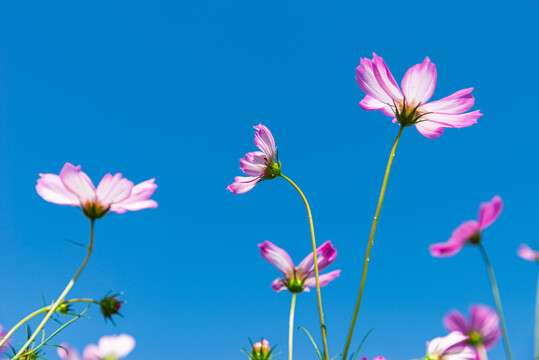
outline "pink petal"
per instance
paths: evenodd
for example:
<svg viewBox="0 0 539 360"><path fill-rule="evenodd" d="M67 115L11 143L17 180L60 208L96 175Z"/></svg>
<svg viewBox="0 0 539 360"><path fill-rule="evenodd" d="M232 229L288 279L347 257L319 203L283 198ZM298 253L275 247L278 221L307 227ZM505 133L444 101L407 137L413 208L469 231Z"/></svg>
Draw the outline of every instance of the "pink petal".
<svg viewBox="0 0 539 360"><path fill-rule="evenodd" d="M158 185L155 182L155 178L152 178L132 187L131 193L129 197L122 201L117 203L113 203L110 208L110 211L117 213L124 213L127 211L136 211L151 208L155 208L159 205L153 200L149 199L153 194Z"/></svg>
<svg viewBox="0 0 539 360"><path fill-rule="evenodd" d="M239 160L241 165L240 168L246 175L258 177L265 174L267 167L267 156L263 152L258 151L252 152L246 154L245 158Z"/></svg>
<svg viewBox="0 0 539 360"><path fill-rule="evenodd" d="M445 354L447 350L454 346L462 343L468 339L468 337L460 332L454 331L444 337L438 337L427 343L427 354L437 355L441 355Z"/></svg>
<svg viewBox="0 0 539 360"><path fill-rule="evenodd" d="M471 328L481 334L483 340L483 344L487 350L493 347L500 338L501 336L501 331L499 325L499 317L496 311L485 305L475 305L470 308Z"/></svg>
<svg viewBox="0 0 539 360"><path fill-rule="evenodd" d="M130 196L133 186L132 182L124 178L122 178L122 174L118 173L113 176L110 174L106 174L103 178L98 185L96 192L98 200L104 208L108 207L112 203L120 202L126 199Z"/></svg>
<svg viewBox="0 0 539 360"><path fill-rule="evenodd" d="M381 102L378 100L368 95L366 95L360 102L360 106L365 110L369 111L376 110L382 110L382 112L386 115L391 117L395 116L391 106L389 106L385 103Z"/></svg>
<svg viewBox="0 0 539 360"><path fill-rule="evenodd" d="M420 121L415 124L417 130L424 136L430 139L438 138L443 133L444 129L440 124L435 123L428 121Z"/></svg>
<svg viewBox="0 0 539 360"><path fill-rule="evenodd" d="M360 88L364 91L366 95L385 104L392 104L393 102L392 98L382 89L375 77L373 70L373 62L369 59L365 58L361 58L360 65L356 69L356 80Z"/></svg>
<svg viewBox="0 0 539 360"><path fill-rule="evenodd" d="M98 346L94 344L91 344L86 346L83 352L83 360L101 360L101 359Z"/></svg>
<svg viewBox="0 0 539 360"><path fill-rule="evenodd" d="M503 202L500 196L496 195L490 202L485 203L481 203L478 217L479 225L480 229L483 230L489 226L498 218L501 213L503 206Z"/></svg>
<svg viewBox="0 0 539 360"><path fill-rule="evenodd" d="M262 180L262 175L256 177L255 176L245 177L235 177L235 182L228 186L226 189L229 190L235 194L241 194L250 191L258 182Z"/></svg>
<svg viewBox="0 0 539 360"><path fill-rule="evenodd" d="M336 270L323 274L319 276L320 287L323 287L336 278L340 275L341 270ZM314 274L306 279L304 283L303 282L304 287L316 287L316 280Z"/></svg>
<svg viewBox="0 0 539 360"><path fill-rule="evenodd" d="M450 257L456 255L462 248L464 246L465 242L457 240L450 240L446 242L434 244L429 247L430 252L433 257Z"/></svg>
<svg viewBox="0 0 539 360"><path fill-rule="evenodd" d="M458 310L454 310L449 313L443 318L443 324L446 329L450 331L458 331L464 334L468 334L470 331L470 326L468 322L464 316Z"/></svg>
<svg viewBox="0 0 539 360"><path fill-rule="evenodd" d="M267 261L273 265L283 273L287 279L291 279L294 274L294 265L288 253L284 250L278 247L269 241L265 240L263 244L257 244L260 249L261 256Z"/></svg>
<svg viewBox="0 0 539 360"><path fill-rule="evenodd" d="M95 202L95 188L93 184L89 178L85 173L80 170L81 166L80 165L76 167L70 163L66 163L62 169L60 173L60 177L66 188L77 196L82 204L89 202Z"/></svg>
<svg viewBox="0 0 539 360"><path fill-rule="evenodd" d="M476 350L472 347L464 344L459 345L455 346L450 349L446 351L442 358L444 360L476 360L478 355Z"/></svg>
<svg viewBox="0 0 539 360"><path fill-rule="evenodd" d="M62 343L61 342L60 347L57 348L57 353L59 357L63 360L80 360L80 358L79 354L77 350L66 343Z"/></svg>
<svg viewBox="0 0 539 360"><path fill-rule="evenodd" d="M278 293L287 288L283 281L285 279L275 279L272 283L271 285L272 289Z"/></svg>
<svg viewBox="0 0 539 360"><path fill-rule="evenodd" d="M427 56L422 63L414 66L407 71L401 83L402 88L407 104L413 107L417 106L417 105L426 103L431 97L435 89L437 77L437 73L435 65L434 65Z"/></svg>
<svg viewBox="0 0 539 360"><path fill-rule="evenodd" d="M58 175L50 174L40 174L41 178L37 180L36 190L41 197L47 201L57 204L62 205L80 206L80 202L77 196L66 188Z"/></svg>
<svg viewBox="0 0 539 360"><path fill-rule="evenodd" d="M442 126L447 127L458 128L467 127L477 123L477 119L484 115L478 110L468 113L456 114L431 113L423 116L420 120L427 120L431 122L434 122Z"/></svg>
<svg viewBox="0 0 539 360"><path fill-rule="evenodd" d="M517 255L522 258L526 260L534 262L539 261L538 256L539 258L539 252L537 251L532 250L529 246L525 244L521 244L517 251Z"/></svg>
<svg viewBox="0 0 539 360"><path fill-rule="evenodd" d="M268 162L272 162L274 160L276 152L276 148L274 139L271 133L267 127L261 124L254 127L259 132L255 132L255 142L256 146L266 154L268 158Z"/></svg>
<svg viewBox="0 0 539 360"><path fill-rule="evenodd" d="M326 268L334 261L337 255L337 251L329 240L317 248L317 252L318 268L319 272L323 271ZM314 273L313 255L311 251L302 261L296 268L296 273L299 278L302 278Z"/></svg>
<svg viewBox="0 0 539 360"><path fill-rule="evenodd" d="M110 356L119 359L121 359L128 355L133 349L135 346L135 340L132 336L125 334L118 335L104 336L98 341L99 353L102 358L106 358Z"/></svg>
<svg viewBox="0 0 539 360"><path fill-rule="evenodd" d="M475 100L473 96L470 94L473 90L473 88L469 88L458 91L451 95L442 99L422 105L419 108L421 112L431 112L449 114L460 114L472 108Z"/></svg>
<svg viewBox="0 0 539 360"><path fill-rule="evenodd" d="M373 72L375 77L383 91L387 93L391 98L394 102L400 103L402 102L403 96L393 76L387 67L383 59L375 54L373 54Z"/></svg>
<svg viewBox="0 0 539 360"><path fill-rule="evenodd" d="M470 239L474 234L480 231L480 227L478 222L474 220L470 220L464 222L460 225L452 232L451 237L459 240L466 241Z"/></svg>

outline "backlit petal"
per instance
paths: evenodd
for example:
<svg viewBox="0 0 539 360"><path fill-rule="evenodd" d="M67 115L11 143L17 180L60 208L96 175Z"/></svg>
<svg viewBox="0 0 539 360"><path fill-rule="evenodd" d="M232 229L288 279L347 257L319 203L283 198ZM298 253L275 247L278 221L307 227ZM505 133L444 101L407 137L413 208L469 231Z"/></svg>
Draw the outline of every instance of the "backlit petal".
<svg viewBox="0 0 539 360"><path fill-rule="evenodd" d="M503 208L503 202L500 196L496 195L490 202L481 203L478 217L479 225L480 229L482 230L486 228L492 224L499 216Z"/></svg>
<svg viewBox="0 0 539 360"><path fill-rule="evenodd" d="M261 256L267 261L273 265L283 273L287 279L292 279L294 272L294 265L288 253L283 249L278 247L269 241L265 240L263 244L257 244L260 249Z"/></svg>
<svg viewBox="0 0 539 360"><path fill-rule="evenodd" d="M128 198L131 193L133 186L132 182L124 178L122 178L122 174L118 173L113 176L110 174L106 174L99 183L96 191L97 199L101 204L105 208L111 204L116 202L120 202Z"/></svg>
<svg viewBox="0 0 539 360"><path fill-rule="evenodd" d="M373 72L375 77L383 91L387 93L391 98L391 99L397 103L402 103L403 96L393 76L387 67L383 59L375 54L373 54Z"/></svg>
<svg viewBox="0 0 539 360"><path fill-rule="evenodd" d="M235 182L228 186L226 189L229 190L235 194L241 194L250 191L258 182L262 180L262 175L258 176L242 177L239 177L241 176L235 177Z"/></svg>
<svg viewBox="0 0 539 360"><path fill-rule="evenodd" d="M518 249L517 251L517 255L522 258L526 260L534 262L538 261L539 252L537 251L532 250L529 246L525 244L521 244Z"/></svg>
<svg viewBox="0 0 539 360"><path fill-rule="evenodd" d="M95 188L93 184L89 178L85 173L80 170L81 166L75 166L67 162L62 169L60 173L60 177L62 181L68 190L77 195L81 203L94 202L95 200Z"/></svg>
<svg viewBox="0 0 539 360"><path fill-rule="evenodd" d="M124 213L127 211L136 211L144 209L152 208L156 208L158 205L156 201L150 199L154 192L157 187L157 184L155 184L155 178L152 178L136 185L132 189L129 197L122 201L117 203L113 203L110 208L110 211L117 213Z"/></svg>
<svg viewBox="0 0 539 360"><path fill-rule="evenodd" d="M254 127L259 132L255 132L255 143L258 148L267 155L269 162L273 161L275 157L276 151L276 147L274 139L271 133L267 127L261 124Z"/></svg>
<svg viewBox="0 0 539 360"><path fill-rule="evenodd" d="M67 189L61 179L58 175L50 174L40 174L41 178L37 180L36 190L41 197L47 201L57 204L62 205L80 206L79 198L73 193Z"/></svg>
<svg viewBox="0 0 539 360"><path fill-rule="evenodd" d="M437 74L435 65L434 65L427 56L422 63L414 66L407 71L401 83L403 92L407 103L413 107L417 106L417 105L426 103L431 97L436 86Z"/></svg>
<svg viewBox="0 0 539 360"><path fill-rule="evenodd" d="M475 100L471 93L473 90L473 88L469 88L458 91L451 95L442 99L424 104L419 107L421 112L432 112L448 114L460 114L472 108L474 104Z"/></svg>

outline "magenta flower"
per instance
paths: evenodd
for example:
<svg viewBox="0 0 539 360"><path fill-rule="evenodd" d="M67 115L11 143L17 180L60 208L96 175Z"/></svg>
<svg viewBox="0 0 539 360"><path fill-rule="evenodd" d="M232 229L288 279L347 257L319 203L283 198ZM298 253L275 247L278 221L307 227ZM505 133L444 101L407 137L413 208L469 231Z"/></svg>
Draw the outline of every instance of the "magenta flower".
<svg viewBox="0 0 539 360"><path fill-rule="evenodd" d="M99 339L98 344L99 345L91 344L85 347L83 354L83 360L119 360L124 358L132 351L135 346L135 340L132 336L125 334L117 335L104 336ZM63 360L81 360L77 350L64 343L57 351L59 357Z"/></svg>
<svg viewBox="0 0 539 360"><path fill-rule="evenodd" d="M428 138L437 138L442 134L445 127L458 128L466 127L476 123L478 118L483 115L478 110L466 113L474 104L474 97L470 94L474 88L469 88L458 91L453 94L438 101L428 102L433 94L436 84L437 74L435 65L426 57L423 63L415 65L407 71L401 83L402 92L382 58L373 53L373 60L362 58L360 64L356 70L356 79L359 86L366 94L365 98L359 103L364 110L380 110L386 115L394 118L393 122L398 122L403 126L415 125L419 132Z"/></svg>
<svg viewBox="0 0 539 360"><path fill-rule="evenodd" d="M501 212L503 207L502 199L498 196L494 196L490 202L485 203L481 203L479 211L478 220L471 220L464 222L454 230L450 238L447 242L434 244L430 246L431 255L435 257L449 257L458 253L466 243L477 244L481 242L481 231L488 227L497 219Z"/></svg>
<svg viewBox="0 0 539 360"><path fill-rule="evenodd" d="M288 253L284 250L278 247L269 241L265 241L264 243L258 244L262 257L280 270L285 277L276 279L272 282L271 287L277 292L287 289L293 293L308 292L310 287L316 287L315 279L313 254L311 253L305 257L303 261L296 267L294 265ZM329 266L336 258L337 252L329 240L327 241L317 249L318 268L320 272ZM340 270L335 270L319 276L320 286L324 286L340 275Z"/></svg>
<svg viewBox="0 0 539 360"><path fill-rule="evenodd" d="M502 335L499 325L499 317L496 311L485 305L475 305L470 307L469 313L471 318L468 321L458 310L453 310L444 317L443 322L444 326L450 331L458 331L469 337L467 343L475 347L483 346L487 351L495 345Z"/></svg>
<svg viewBox="0 0 539 360"><path fill-rule="evenodd" d="M467 345L468 336L465 335L457 331L454 331L444 337L439 337L427 342L427 354L424 360L475 360L477 355L475 350Z"/></svg>
<svg viewBox="0 0 539 360"><path fill-rule="evenodd" d="M152 178L135 186L132 182L122 177L120 173L114 175L106 174L96 188L88 176L79 169L82 167L66 163L62 169L59 176L54 174L40 174L40 179L37 180L36 190L41 197L47 201L57 204L75 206L79 207L86 216L92 219L102 218L109 210L116 213L122 213L157 207L157 203L150 198L157 187Z"/></svg>
<svg viewBox="0 0 539 360"><path fill-rule="evenodd" d="M274 139L270 131L266 126L260 124L254 127L259 132L255 132L255 144L261 151L250 152L246 154L245 158L240 159L240 168L248 177L235 176L235 182L226 188L235 194L241 194L250 190L259 182L263 180L273 179L280 175L281 165L279 161Z"/></svg>
<svg viewBox="0 0 539 360"><path fill-rule="evenodd" d="M534 262L535 262L539 261L539 251L532 250L529 246L525 244L521 244L518 249L517 251L517 255L522 258L529 261Z"/></svg>
<svg viewBox="0 0 539 360"><path fill-rule="evenodd" d="M374 360L387 360L386 358L381 356L378 356L373 359ZM367 360L367 358L365 357L363 357L362 360Z"/></svg>

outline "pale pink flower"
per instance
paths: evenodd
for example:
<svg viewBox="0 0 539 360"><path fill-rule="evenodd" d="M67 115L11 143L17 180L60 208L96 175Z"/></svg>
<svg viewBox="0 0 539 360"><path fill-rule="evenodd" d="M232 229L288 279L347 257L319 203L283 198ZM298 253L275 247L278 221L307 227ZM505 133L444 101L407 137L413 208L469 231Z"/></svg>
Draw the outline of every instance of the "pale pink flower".
<svg viewBox="0 0 539 360"><path fill-rule="evenodd" d="M226 188L235 194L242 194L252 189L260 181L269 179L273 179L280 175L281 165L279 161L274 139L270 131L266 126L260 124L254 127L258 132L255 132L255 144L261 151L250 152L246 154L245 158L240 159L240 168L248 177L235 176L235 182Z"/></svg>
<svg viewBox="0 0 539 360"><path fill-rule="evenodd" d="M88 176L79 167L66 162L59 175L51 174L40 174L36 187L38 194L44 199L55 204L75 206L79 207L85 215L92 219L103 217L109 211L117 213L122 213L157 207L157 202L149 199L157 187L152 178L135 186L132 182L122 177L120 173L114 175L106 174L96 188Z"/></svg>
<svg viewBox="0 0 539 360"><path fill-rule="evenodd" d="M125 334L117 335L104 336L100 338L97 345L93 344L86 346L83 352L82 360L119 360L124 358L132 351L135 346L135 340L132 336ZM59 349L58 347L57 353L62 360L81 360L78 351L64 342Z"/></svg>
<svg viewBox="0 0 539 360"><path fill-rule="evenodd" d="M454 331L444 337L439 337L427 342L427 354L424 360L475 360L477 355L476 351L474 349L467 345L468 336L465 335L458 331Z"/></svg>
<svg viewBox="0 0 539 360"><path fill-rule="evenodd" d="M481 231L490 226L499 216L503 207L502 199L498 196L494 196L490 202L480 204L478 220L471 220L464 222L454 230L450 238L447 242L434 244L430 246L431 255L437 257L449 257L458 253L466 243L477 244L481 241Z"/></svg>
<svg viewBox="0 0 539 360"><path fill-rule="evenodd" d="M453 310L444 317L443 322L444 326L450 331L458 331L469 337L467 343L475 347L484 346L486 350L491 349L497 342L500 338L502 334L499 325L499 317L496 311L485 305L472 305L469 311L470 316L468 321L458 310Z"/></svg>
<svg viewBox="0 0 539 360"><path fill-rule="evenodd" d="M535 262L539 261L539 251L532 250L529 246L525 244L521 244L518 249L517 251L517 255L522 258L529 261L534 262Z"/></svg>
<svg viewBox="0 0 539 360"><path fill-rule="evenodd" d="M271 285L273 289L277 292L287 289L293 293L308 292L310 287L316 287L313 256L312 252L305 257L303 261L296 267L294 265L288 253L284 250L278 247L269 241L265 241L263 244L258 244L262 257L280 270L285 277L274 280ZM330 241L327 241L317 249L317 259L319 273L326 268L336 259L337 251L333 246ZM340 275L340 270L335 270L319 276L320 286L324 286Z"/></svg>
<svg viewBox="0 0 539 360"><path fill-rule="evenodd" d="M7 333L1 325L0 326L0 340L4 338L7 334ZM8 347L7 344L5 344L1 347L0 348L0 354L2 354L7 348ZM9 339L8 342L9 344Z"/></svg>
<svg viewBox="0 0 539 360"><path fill-rule="evenodd" d="M423 63L415 65L407 71L401 83L402 92L382 58L373 53L373 60L362 58L356 70L356 79L359 86L366 94L365 98L359 103L364 110L380 110L386 115L394 118L393 122L398 122L403 126L415 125L419 132L428 138L436 138L441 135L445 127L458 128L466 127L476 123L478 118L483 115L478 110L468 113L464 113L474 106L474 97L470 94L474 88L469 88L458 91L451 95L440 100L428 102L433 94L436 85L437 75L435 66L427 56Z"/></svg>

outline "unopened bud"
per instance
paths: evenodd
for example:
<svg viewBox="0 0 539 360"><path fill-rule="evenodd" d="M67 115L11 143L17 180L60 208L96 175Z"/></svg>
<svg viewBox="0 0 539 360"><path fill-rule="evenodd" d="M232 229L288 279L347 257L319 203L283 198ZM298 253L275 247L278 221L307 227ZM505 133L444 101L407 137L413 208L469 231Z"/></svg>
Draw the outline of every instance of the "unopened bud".
<svg viewBox="0 0 539 360"><path fill-rule="evenodd" d="M261 341L254 344L253 343L252 350L252 359L255 360L264 360L268 359L271 352L271 348L269 343L266 339L262 339Z"/></svg>
<svg viewBox="0 0 539 360"><path fill-rule="evenodd" d="M122 306L123 302L119 300L116 296L117 295L113 295L111 296L106 296L100 301L100 305L101 311L106 320L107 319L108 319L112 321L112 316L117 314L121 316L119 312Z"/></svg>

